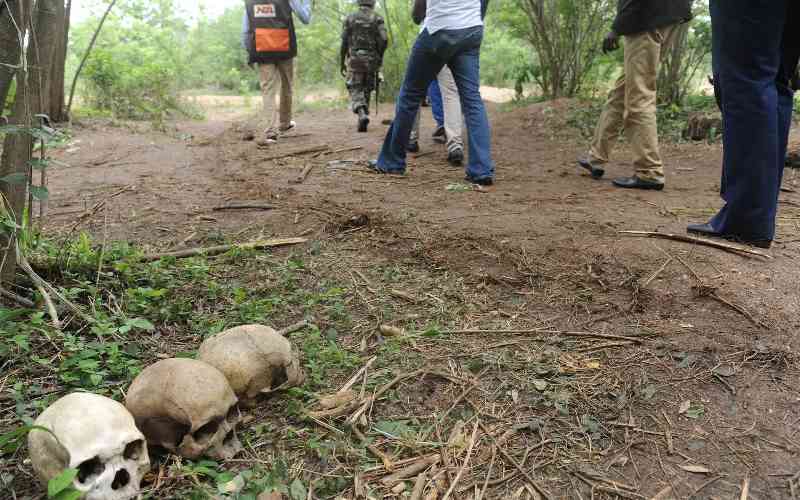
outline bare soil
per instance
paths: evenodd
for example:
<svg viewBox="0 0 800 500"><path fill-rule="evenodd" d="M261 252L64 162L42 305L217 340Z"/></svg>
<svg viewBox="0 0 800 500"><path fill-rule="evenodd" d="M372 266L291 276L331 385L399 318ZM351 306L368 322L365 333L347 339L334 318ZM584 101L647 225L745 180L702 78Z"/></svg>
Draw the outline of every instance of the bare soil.
<svg viewBox="0 0 800 500"><path fill-rule="evenodd" d="M376 155L386 128L376 116L368 134L356 134L353 114L342 111L301 112L296 134L265 150L241 138L251 119L233 110L213 109L207 121L174 123L166 133L150 131L146 125L121 126L89 121L74 128L74 140L56 154L67 166L50 174L51 199L46 231L60 235L82 230L102 238L131 241L149 250L170 250L222 241L305 235L319 246L320 275L349 283L350 308L363 318L346 338L366 359L374 348L358 343L386 319L382 308L391 307L407 328L452 318L442 329L495 331L416 339L409 348L409 371L423 368L446 373L461 384L431 375L402 382L401 399L376 405L375 414L431 420L456 404L460 414L471 406L455 399L474 382L477 386L467 397L495 438L479 433L476 449L460 485L483 484L493 460L491 479L509 478L487 488L485 498L534 498L500 449L509 453L551 498L654 498L739 498L745 481L752 499L792 498L800 463L800 374L798 363L800 312L800 199L795 182L797 170L787 169L776 242L767 259L733 254L699 245L624 236L620 230L642 230L684 234L686 223L706 220L720 205L719 195L720 144L664 144L668 183L663 193L616 190L609 179L632 172L631 155L622 144L603 181L593 180L573 164L586 146L564 122L573 101L557 101L504 112L491 107L497 185L479 192L465 187L462 170L448 167L443 149L426 138L404 177L373 175L361 162ZM213 210L220 206L246 202L271 203L275 210ZM323 144L334 152L268 159ZM402 284L387 284L382 268L402 266ZM519 428L499 449L492 442L515 425ZM315 166L303 184L291 183L309 163ZM402 288L412 300L390 295L389 288ZM423 138L433 129L429 116L423 127ZM449 459L461 464L463 449ZM395 459L416 456L409 449ZM337 471L352 478L354 468ZM325 465L307 465L326 473ZM459 497L474 498L472 489Z"/></svg>

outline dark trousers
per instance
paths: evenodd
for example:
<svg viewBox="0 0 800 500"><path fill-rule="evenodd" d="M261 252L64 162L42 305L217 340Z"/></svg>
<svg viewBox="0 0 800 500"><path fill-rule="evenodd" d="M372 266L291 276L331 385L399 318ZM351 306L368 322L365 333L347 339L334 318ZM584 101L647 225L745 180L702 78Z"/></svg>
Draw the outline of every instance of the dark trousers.
<svg viewBox="0 0 800 500"><path fill-rule="evenodd" d="M795 34L800 27L788 25L797 0L710 0L713 37L713 62L716 90L723 114L723 135L724 151L721 186L721 196L726 204L710 223L714 229L723 235L754 241L774 239L776 214L793 106L793 93L788 83L797 63L796 55L792 56Z"/></svg>
<svg viewBox="0 0 800 500"><path fill-rule="evenodd" d="M387 133L377 164L378 168L384 172L397 173L404 172L406 165L406 151L417 112L430 84L446 64L451 69L458 89L463 112L466 122L469 141L469 156L466 171L468 177L474 180L492 179L496 170L491 155L491 134L488 118L480 93L480 49L483 37L483 26L460 30L441 30L432 35L426 29L418 36L408 61L405 78L397 101L394 121Z"/></svg>

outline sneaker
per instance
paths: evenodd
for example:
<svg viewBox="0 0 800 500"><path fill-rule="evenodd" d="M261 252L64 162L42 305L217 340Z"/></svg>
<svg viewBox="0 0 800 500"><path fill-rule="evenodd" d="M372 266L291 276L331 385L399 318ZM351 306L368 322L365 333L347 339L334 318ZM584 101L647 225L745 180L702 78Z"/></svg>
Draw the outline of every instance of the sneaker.
<svg viewBox="0 0 800 500"><path fill-rule="evenodd" d="M450 165L454 167L459 167L463 164L464 155L463 148L459 146L453 148L448 151L448 157L447 159Z"/></svg>
<svg viewBox="0 0 800 500"><path fill-rule="evenodd" d="M359 117L358 122L358 132L363 133L367 132L370 121L369 117L364 108L360 108L358 114Z"/></svg>
<svg viewBox="0 0 800 500"><path fill-rule="evenodd" d="M297 125L295 121L291 120L288 126L281 126L279 129L280 133L285 133L291 131L295 129Z"/></svg>
<svg viewBox="0 0 800 500"><path fill-rule="evenodd" d="M408 152L413 153L418 153L420 150L419 142L417 140L413 140L408 143L407 149Z"/></svg>

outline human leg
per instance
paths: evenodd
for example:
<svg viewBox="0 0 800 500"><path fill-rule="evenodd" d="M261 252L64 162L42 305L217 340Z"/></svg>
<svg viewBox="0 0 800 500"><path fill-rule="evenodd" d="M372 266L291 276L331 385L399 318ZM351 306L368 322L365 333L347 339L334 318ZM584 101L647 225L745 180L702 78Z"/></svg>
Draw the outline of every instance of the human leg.
<svg viewBox="0 0 800 500"><path fill-rule="evenodd" d="M263 115L266 121L265 135L268 140L276 138L279 116L278 108L276 105L276 99L279 85L281 80L277 66L274 64L258 64L263 107Z"/></svg>
<svg viewBox="0 0 800 500"><path fill-rule="evenodd" d="M444 109L444 124L446 133L448 149L449 152L457 148L463 149L462 126L463 120L463 116L458 89L454 78L452 72L449 67L445 66L440 72L437 78L441 90Z"/></svg>
<svg viewBox="0 0 800 500"><path fill-rule="evenodd" d="M788 123L791 113L787 108L791 92L776 83L782 61L782 42L788 0L773 0L769 2L753 2L749 0L712 0L712 21L716 60L714 66L718 69L723 115L723 138L724 148L721 193L725 205L711 221L710 226L720 235L754 242L774 240L778 196L783 168L784 136L788 135Z"/></svg>
<svg viewBox="0 0 800 500"><path fill-rule="evenodd" d="M428 97L430 104L432 113L438 127L444 126L444 112L442 98L442 93L438 82L435 78L430 84L428 90Z"/></svg>
<svg viewBox="0 0 800 500"><path fill-rule="evenodd" d="M614 146L621 132L624 120L626 76L624 71L618 79L609 94L595 129L595 133L590 148L587 160L593 164L602 164L608 162ZM628 50L627 44L624 50Z"/></svg>
<svg viewBox="0 0 800 500"><path fill-rule="evenodd" d="M405 77L397 100L394 120L387 133L376 166L378 170L386 172L404 172L406 164L406 151L416 115L428 87L444 64L443 60L436 56L431 47L431 37L425 29L417 39L408 60Z"/></svg>
<svg viewBox="0 0 800 500"><path fill-rule="evenodd" d="M280 130L287 130L293 128L292 116L293 104L293 91L294 69L293 58L279 62L277 66L279 70L281 83L280 106Z"/></svg>
<svg viewBox="0 0 800 500"><path fill-rule="evenodd" d="M489 121L483 101L480 94L480 50L483 34L483 28L465 30L458 30L464 32L463 36L455 45L452 56L448 60L447 64L452 72L458 90L461 106L466 120L469 143L469 156L466 172L469 179L476 181L491 181L495 174L495 166L492 159L491 150L491 134Z"/></svg>
<svg viewBox="0 0 800 500"><path fill-rule="evenodd" d="M626 37L625 42L625 72L626 76L625 95L625 114L624 125L626 136L635 154L636 177L642 181L663 184L665 179L658 141L657 121L656 116L657 80L662 48L672 37L674 26Z"/></svg>

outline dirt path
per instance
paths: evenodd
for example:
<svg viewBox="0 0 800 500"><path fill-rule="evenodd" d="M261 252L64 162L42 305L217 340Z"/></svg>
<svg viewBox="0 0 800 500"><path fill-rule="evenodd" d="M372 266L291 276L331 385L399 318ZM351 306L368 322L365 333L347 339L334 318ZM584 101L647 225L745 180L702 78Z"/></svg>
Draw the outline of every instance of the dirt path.
<svg viewBox="0 0 800 500"><path fill-rule="evenodd" d="M618 190L611 186L610 178L631 172L630 155L624 148L602 182L592 180L573 165L585 145L562 127L570 103L561 101L502 113L492 108L497 185L483 193L464 189L463 171L447 166L443 149L426 139L404 178L373 175L356 162L375 156L385 130L377 118L368 134L354 134L352 116L345 112L317 111L298 115L298 134L267 150L240 139L243 121L239 114L213 112L213 120L179 123L167 134L93 125L76 130L74 142L58 154L69 166L52 173L49 230L64 234L99 201L104 205L80 221L79 227L101 237L130 240L148 248L171 249L225 239L241 241L260 237L305 235L333 246L345 262L367 271L392 263L414 266L421 272L462 278L472 291L455 328L494 330L543 327L545 332L579 331L600 334L593 344L568 353L576 363L593 363L564 370L592 375L572 390L576 410L560 415L531 385L535 375L519 375L519 394L510 400L502 370L485 381L484 392L517 418L554 418L540 438L557 439L550 431L574 427L571 432L608 436L581 452L581 464L592 466L617 483L634 484L638 499L672 488L665 498L724 498L738 497L742 480L752 477L751 498L791 498L787 480L800 470L798 349L800 320L800 230L800 193L783 192L777 243L769 253L772 259L748 258L701 246L620 236L621 229L683 233L687 222L703 221L718 208L720 146L699 144L664 146L669 187L662 193ZM571 498L581 480L565 457L579 452L566 444L556 468L536 470L537 477L559 498ZM456 347L480 358L505 337L467 336ZM447 304L436 283L409 278L404 287ZM547 339L541 344L510 347L528 365L548 353ZM214 207L248 200L275 205L272 211L213 211ZM321 145L354 151L269 159L289 152ZM641 344L603 339L601 335L642 336ZM716 297L698 296L698 280L716 287ZM291 182L310 162L315 167L302 185ZM370 223L347 223L347 219L364 213ZM794 190L795 170L788 170L785 186ZM429 117L422 137L432 130Z"/></svg>

